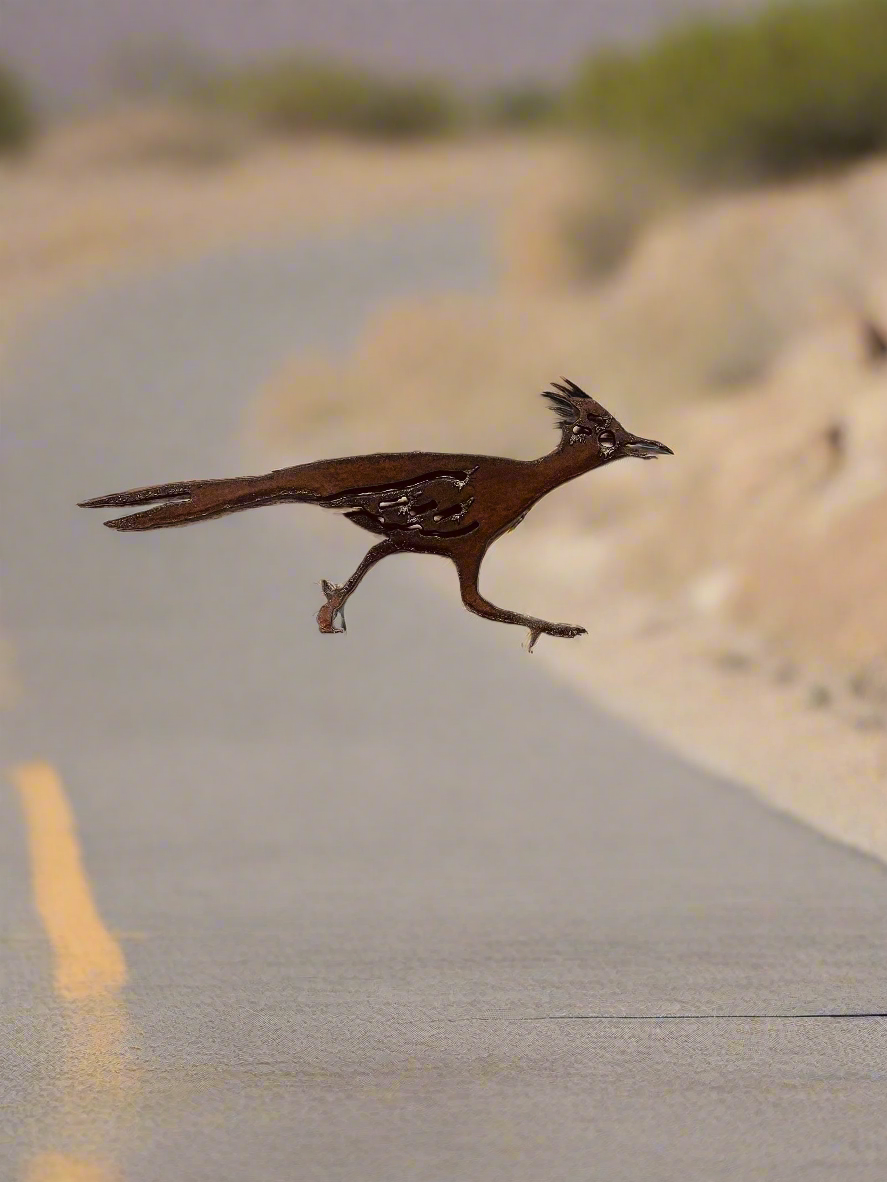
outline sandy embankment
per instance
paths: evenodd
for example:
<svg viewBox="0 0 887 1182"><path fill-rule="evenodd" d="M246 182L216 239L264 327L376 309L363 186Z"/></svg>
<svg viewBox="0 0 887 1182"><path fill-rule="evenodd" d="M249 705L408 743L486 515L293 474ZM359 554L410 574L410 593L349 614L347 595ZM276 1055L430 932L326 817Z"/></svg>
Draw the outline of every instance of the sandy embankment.
<svg viewBox="0 0 887 1182"><path fill-rule="evenodd" d="M654 464L623 464L576 482L544 501L521 528L494 547L485 566L485 591L499 603L589 626L589 636L573 643L542 639L536 651L556 672L706 765L759 791L771 803L864 850L887 858L887 367L865 359L858 309L887 316L879 275L887 258L887 166L876 162L841 180L723 199L678 214L651 228L624 269L596 290L568 290L518 231L522 211L511 211L509 241L518 245L516 276L493 300L447 298L382 309L350 360L298 357L263 395L254 424L278 458L307 422L314 427L318 455L332 422L362 449L414 447L538 454L552 445L544 410L534 393L562 372L590 384L630 428L666 439L677 457ZM450 573L430 563L428 572L456 601ZM531 242L546 204L531 196Z"/></svg>

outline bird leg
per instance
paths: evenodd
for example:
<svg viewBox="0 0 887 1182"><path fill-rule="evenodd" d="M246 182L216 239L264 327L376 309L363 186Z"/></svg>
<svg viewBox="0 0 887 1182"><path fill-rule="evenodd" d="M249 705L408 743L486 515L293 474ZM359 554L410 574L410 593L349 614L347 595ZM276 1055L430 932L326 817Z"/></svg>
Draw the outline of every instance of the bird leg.
<svg viewBox="0 0 887 1182"><path fill-rule="evenodd" d="M528 628L530 633L527 651L531 653L538 638L543 634L565 638L573 638L586 633L586 628L562 623L555 623L497 607L482 596L478 588L479 570L483 555L473 555L468 558L455 558L463 604L470 611L492 621L518 625Z"/></svg>
<svg viewBox="0 0 887 1182"><path fill-rule="evenodd" d="M327 601L318 612L316 618L321 633L332 634L346 632L346 627L343 611L345 603L367 573L378 561L398 551L398 546L390 540L386 540L371 548L347 582L341 586L332 584L325 579L320 582ZM340 618L341 628L335 626L336 616Z"/></svg>

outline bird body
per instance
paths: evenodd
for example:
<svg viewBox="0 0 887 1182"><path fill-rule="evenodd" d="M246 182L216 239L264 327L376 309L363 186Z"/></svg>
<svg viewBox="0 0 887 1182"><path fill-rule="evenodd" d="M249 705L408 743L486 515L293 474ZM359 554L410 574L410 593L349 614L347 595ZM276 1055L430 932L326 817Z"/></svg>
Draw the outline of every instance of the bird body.
<svg viewBox="0 0 887 1182"><path fill-rule="evenodd" d="M354 524L385 539L372 548L344 586L322 583L327 600L317 617L321 632L344 632L343 605L369 568L387 555L406 551L448 556L457 567L464 606L487 618L530 628L530 650L540 634L573 637L586 631L578 626L552 623L495 607L481 596L476 583L485 551L498 537L519 525L534 504L554 488L610 460L633 454L646 458L671 452L664 445L628 434L600 405L569 381L545 393L558 409L562 438L558 448L541 458L526 461L494 456L424 452L382 453L311 462L257 476L169 483L99 497L80 503L84 507L129 507L162 502L152 508L104 522L108 527L127 532L185 525L260 506L285 503L309 504L343 513Z"/></svg>

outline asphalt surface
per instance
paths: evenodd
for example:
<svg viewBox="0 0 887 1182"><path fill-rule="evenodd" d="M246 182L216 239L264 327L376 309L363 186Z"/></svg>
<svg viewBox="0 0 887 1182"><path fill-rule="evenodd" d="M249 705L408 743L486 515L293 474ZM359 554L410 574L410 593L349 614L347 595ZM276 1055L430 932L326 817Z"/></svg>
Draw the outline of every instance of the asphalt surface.
<svg viewBox="0 0 887 1182"><path fill-rule="evenodd" d="M241 472L237 435L241 410L257 384L300 343L345 347L378 299L419 289L483 287L492 273L483 221L454 220L370 230L350 240L280 245L144 274L55 306L14 353L3 382L3 626L12 641L24 688L5 725L4 762L49 761L70 798L97 907L125 953L130 980L118 998L74 1006L54 991L51 953L33 902L26 828L14 790L0 792L0 1178L88 1182L558 1182L883 1181L887 1173L887 979L887 876L880 866L766 809L746 792L697 770L546 678L543 664L521 651L522 633L471 616L424 585L414 557L383 562L349 603L347 636L318 635L319 579L347 577L368 544L363 534L333 516L322 535L299 527L309 509L275 507L185 529L119 536L74 503L84 497L154 482Z"/></svg>

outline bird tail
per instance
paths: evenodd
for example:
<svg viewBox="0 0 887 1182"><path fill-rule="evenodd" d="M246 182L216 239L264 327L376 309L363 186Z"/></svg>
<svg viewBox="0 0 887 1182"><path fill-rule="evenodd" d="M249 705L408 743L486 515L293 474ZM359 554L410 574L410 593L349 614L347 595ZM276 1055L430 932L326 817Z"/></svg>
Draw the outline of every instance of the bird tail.
<svg viewBox="0 0 887 1182"><path fill-rule="evenodd" d="M262 486L262 478L243 478L193 481L162 484L101 496L79 503L80 507L94 508L125 507L163 502L154 508L104 521L105 526L122 531L138 531L184 525L259 505L272 503L278 499Z"/></svg>

